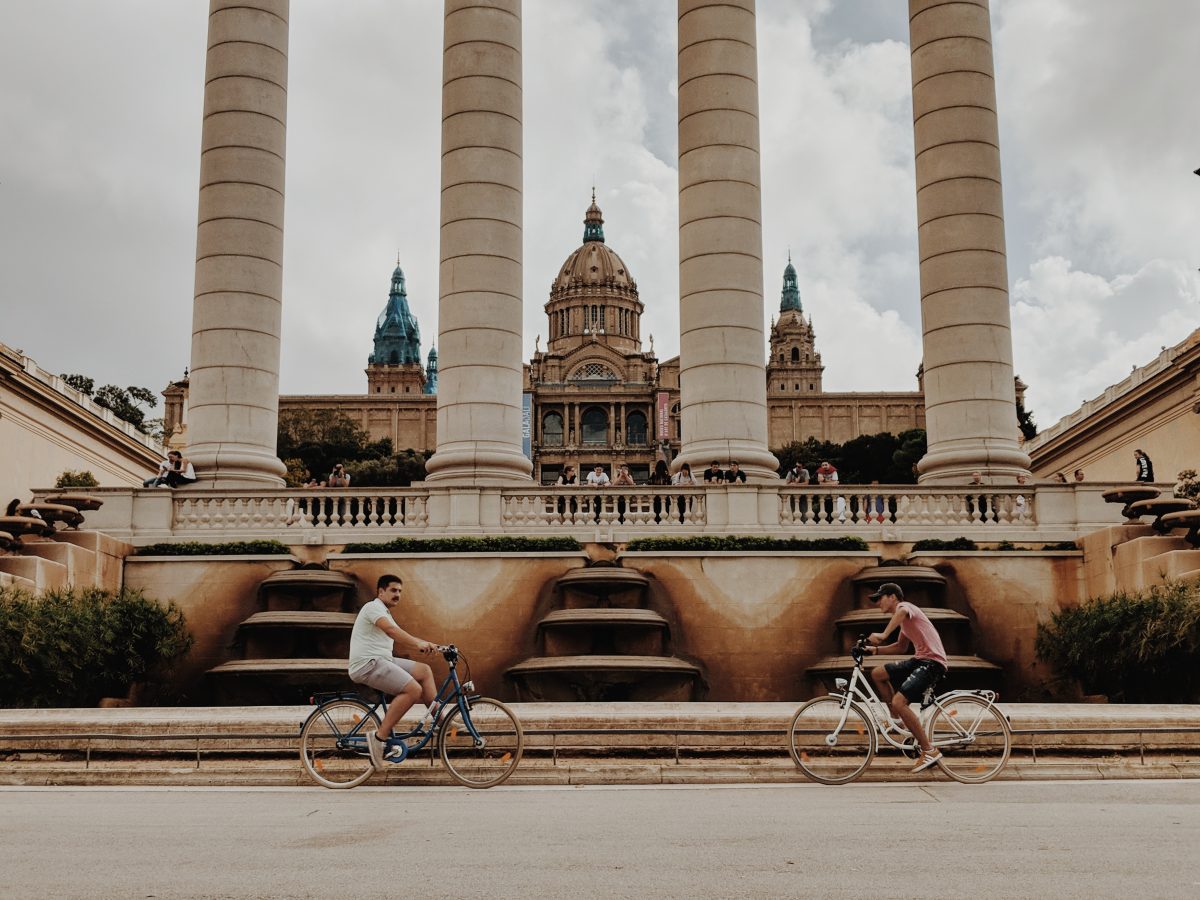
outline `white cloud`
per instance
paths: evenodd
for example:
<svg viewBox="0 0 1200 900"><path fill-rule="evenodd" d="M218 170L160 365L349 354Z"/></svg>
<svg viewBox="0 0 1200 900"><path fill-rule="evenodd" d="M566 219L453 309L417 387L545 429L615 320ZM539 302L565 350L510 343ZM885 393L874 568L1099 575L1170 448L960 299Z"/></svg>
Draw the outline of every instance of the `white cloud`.
<svg viewBox="0 0 1200 900"><path fill-rule="evenodd" d="M1026 404L1044 428L1127 375L1132 367L1150 361L1165 346L1174 345L1193 329L1200 313L1200 284L1191 273L1170 260L1152 260L1135 272L1110 279L1074 269L1066 258L1050 257L1033 264L1029 277L1017 280L1012 288L1015 367L1029 387Z"/></svg>

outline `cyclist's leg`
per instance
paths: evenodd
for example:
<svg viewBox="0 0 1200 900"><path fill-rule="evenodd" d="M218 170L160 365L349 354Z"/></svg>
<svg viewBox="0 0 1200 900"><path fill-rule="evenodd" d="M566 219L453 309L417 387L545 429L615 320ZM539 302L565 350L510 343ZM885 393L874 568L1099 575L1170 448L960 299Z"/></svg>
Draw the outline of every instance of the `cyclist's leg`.
<svg viewBox="0 0 1200 900"><path fill-rule="evenodd" d="M907 677L896 691L891 702L891 709L903 722L916 739L923 751L931 752L933 747L921 723L919 714L911 708L911 703L919 703L926 689L939 680L944 673L944 668L931 661L914 659Z"/></svg>
<svg viewBox="0 0 1200 900"><path fill-rule="evenodd" d="M382 740L389 739L396 724L422 696L422 685L409 673L419 666L429 671L429 667L409 660L393 658L372 660L364 669L354 671L353 680L394 696L388 706L377 731L377 736Z"/></svg>

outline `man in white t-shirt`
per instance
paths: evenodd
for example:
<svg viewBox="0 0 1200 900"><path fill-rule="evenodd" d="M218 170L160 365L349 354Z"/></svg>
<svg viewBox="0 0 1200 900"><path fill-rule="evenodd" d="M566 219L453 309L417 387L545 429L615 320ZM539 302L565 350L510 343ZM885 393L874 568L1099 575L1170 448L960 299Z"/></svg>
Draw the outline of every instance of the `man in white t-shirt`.
<svg viewBox="0 0 1200 900"><path fill-rule="evenodd" d="M370 686L393 696L377 732L367 731L368 747L372 762L376 769L382 769L384 759L394 750L390 744L394 727L419 699L428 706L434 702L437 688L430 665L393 656L395 649L428 654L439 650L439 645L414 637L396 624L391 612L400 602L403 586L401 577L388 573L379 578L377 584L377 597L365 604L359 612L351 634L348 672L352 681ZM431 709L435 723L437 711Z"/></svg>

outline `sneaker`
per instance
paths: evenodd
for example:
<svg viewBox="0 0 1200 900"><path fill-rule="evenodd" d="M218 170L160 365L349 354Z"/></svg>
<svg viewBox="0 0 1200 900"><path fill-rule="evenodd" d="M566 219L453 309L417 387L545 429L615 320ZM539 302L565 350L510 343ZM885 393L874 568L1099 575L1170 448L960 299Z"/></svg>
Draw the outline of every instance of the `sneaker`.
<svg viewBox="0 0 1200 900"><path fill-rule="evenodd" d="M915 774L925 770L937 764L943 758L943 754L939 751L923 751L919 759L910 771Z"/></svg>
<svg viewBox="0 0 1200 900"><path fill-rule="evenodd" d="M369 756L373 766L377 770L383 769L383 742L378 737L374 729L367 730L367 743Z"/></svg>

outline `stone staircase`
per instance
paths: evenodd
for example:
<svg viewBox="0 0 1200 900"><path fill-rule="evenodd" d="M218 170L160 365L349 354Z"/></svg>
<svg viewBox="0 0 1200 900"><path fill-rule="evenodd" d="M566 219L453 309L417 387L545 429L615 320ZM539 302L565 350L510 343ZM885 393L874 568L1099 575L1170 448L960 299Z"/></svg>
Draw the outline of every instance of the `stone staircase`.
<svg viewBox="0 0 1200 900"><path fill-rule="evenodd" d="M122 583L122 560L133 548L100 532L83 530L59 530L49 537L26 537L13 549L0 553L0 587L15 587L34 593L63 589L69 586L118 590Z"/></svg>
<svg viewBox="0 0 1200 900"><path fill-rule="evenodd" d="M0 710L0 785L286 785L315 787L303 773L298 756L299 727L312 707L270 707ZM779 783L806 781L788 754L785 734L795 703L520 703L511 705L526 731L526 751L510 785ZM1200 729L1200 707L1176 705L1000 704L1014 727L1013 755L1001 779L1200 778L1197 733ZM427 751L372 778L370 785L408 786L452 784L440 762ZM881 751L864 776L864 781L947 780L944 774L910 776L911 761L893 750Z"/></svg>

